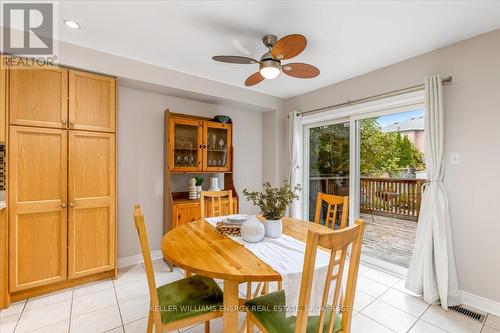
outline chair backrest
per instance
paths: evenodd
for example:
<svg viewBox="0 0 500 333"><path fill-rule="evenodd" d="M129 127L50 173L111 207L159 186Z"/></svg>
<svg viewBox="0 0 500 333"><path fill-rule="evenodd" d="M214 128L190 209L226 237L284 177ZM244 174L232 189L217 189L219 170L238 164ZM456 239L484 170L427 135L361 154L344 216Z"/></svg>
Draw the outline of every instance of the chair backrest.
<svg viewBox="0 0 500 333"><path fill-rule="evenodd" d="M229 215L233 214L233 203L232 190L226 191L202 191L200 199L201 215L202 220L207 217L205 210L205 198L209 198L211 199L209 203L211 206L211 217L223 216L223 209L222 198L228 197L229 211Z"/></svg>
<svg viewBox="0 0 500 333"><path fill-rule="evenodd" d="M307 239L299 300L295 333L306 333L308 314L308 307L310 304L312 286L315 269L316 255L319 247L326 248L330 253L330 257L323 294L322 305L317 332L322 333L325 325L327 325L329 333L333 332L335 319L338 309L341 314L342 332L350 332L355 292L359 267L362 242L364 227L364 221L358 219L354 226L332 231L331 233L321 234L319 232L309 231ZM346 263L346 257L348 249L350 245L352 245L348 268L348 273L344 293L342 293L344 270ZM331 285L335 280L335 287L332 302L327 305L329 298ZM325 323L326 313L328 310L332 310L329 321Z"/></svg>
<svg viewBox="0 0 500 333"><path fill-rule="evenodd" d="M140 205L134 205L134 216L135 226L138 233L140 243L144 261L146 272L150 297L150 302L152 308L158 309L158 311L154 311L154 321L156 325L160 325L155 327L161 327L161 319L159 308L159 302L154 274L153 265L151 257L149 243L147 235L145 223L144 218L141 211Z"/></svg>
<svg viewBox="0 0 500 333"><path fill-rule="evenodd" d="M316 205L314 222L319 224L321 215L322 207L322 203L325 202L327 203L327 212L324 218L326 228L330 223L330 228L334 229L339 209L342 204L342 211L340 227L341 229L346 227L347 223L349 204L349 196L339 196L318 192Z"/></svg>

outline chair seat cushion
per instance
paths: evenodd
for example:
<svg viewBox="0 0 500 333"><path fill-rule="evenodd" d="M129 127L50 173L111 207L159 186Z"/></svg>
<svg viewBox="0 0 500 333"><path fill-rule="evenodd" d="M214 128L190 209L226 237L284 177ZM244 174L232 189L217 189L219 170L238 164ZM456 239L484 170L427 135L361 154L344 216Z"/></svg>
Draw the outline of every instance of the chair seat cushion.
<svg viewBox="0 0 500 333"><path fill-rule="evenodd" d="M213 279L194 274L193 276L170 283L157 288L162 322L165 324L189 317L213 311L222 309L223 299L223 293L221 289Z"/></svg>
<svg viewBox="0 0 500 333"><path fill-rule="evenodd" d="M296 319L298 318L295 316L286 317L285 292L281 290L250 300L245 303L247 310L251 312L261 325L266 328L269 333L295 333ZM319 325L319 316L309 316L308 319L306 333L316 333ZM340 315L335 316L334 328L333 332L339 332L342 328ZM327 332L329 320L331 313L326 313L325 324L323 328L323 332Z"/></svg>

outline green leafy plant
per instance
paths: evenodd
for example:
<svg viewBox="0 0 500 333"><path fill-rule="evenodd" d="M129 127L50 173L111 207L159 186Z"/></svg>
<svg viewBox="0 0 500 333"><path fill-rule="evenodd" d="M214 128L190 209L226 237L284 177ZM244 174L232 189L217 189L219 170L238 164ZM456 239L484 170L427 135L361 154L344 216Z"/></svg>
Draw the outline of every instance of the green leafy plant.
<svg viewBox="0 0 500 333"><path fill-rule="evenodd" d="M202 184L203 184L205 180L204 177L200 176L196 176L194 177L196 182L195 185L198 186L202 186Z"/></svg>
<svg viewBox="0 0 500 333"><path fill-rule="evenodd" d="M283 217L288 205L292 203L295 199L299 199L299 196L295 193L302 190L301 185L299 184L292 188L286 179L280 187L273 187L270 182L264 183L262 192L253 191L249 192L246 188L242 191L247 200L252 202L254 205L259 207L265 219L270 220L278 220Z"/></svg>

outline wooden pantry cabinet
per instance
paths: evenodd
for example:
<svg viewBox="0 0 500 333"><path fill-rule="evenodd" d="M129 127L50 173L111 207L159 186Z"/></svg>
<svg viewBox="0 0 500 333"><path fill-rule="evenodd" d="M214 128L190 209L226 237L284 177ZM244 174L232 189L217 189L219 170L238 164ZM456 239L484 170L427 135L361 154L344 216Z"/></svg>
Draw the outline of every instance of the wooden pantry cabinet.
<svg viewBox="0 0 500 333"><path fill-rule="evenodd" d="M9 104L10 124L14 125L57 128L67 128L68 114L67 103L68 105L68 70L64 68L49 66L38 67L19 65L15 64L10 66L9 73Z"/></svg>
<svg viewBox="0 0 500 333"><path fill-rule="evenodd" d="M56 282L66 279L67 251L67 131L56 129L10 126L9 159L9 220L10 226L9 249L10 292Z"/></svg>
<svg viewBox="0 0 500 333"><path fill-rule="evenodd" d="M115 119L116 118L115 111L116 82L114 78L81 71L69 70L69 125L71 129L91 131L114 132L116 124Z"/></svg>
<svg viewBox="0 0 500 333"><path fill-rule="evenodd" d="M113 269L115 261L115 202L116 198L115 191L115 134L78 131L69 131L68 198L68 208L69 215L68 222L68 277L78 277Z"/></svg>
<svg viewBox="0 0 500 333"><path fill-rule="evenodd" d="M9 254L9 290L13 301L97 279L115 276L116 272L116 107L115 78L58 67L15 68L11 66L7 72L9 125L8 154L8 176Z"/></svg>

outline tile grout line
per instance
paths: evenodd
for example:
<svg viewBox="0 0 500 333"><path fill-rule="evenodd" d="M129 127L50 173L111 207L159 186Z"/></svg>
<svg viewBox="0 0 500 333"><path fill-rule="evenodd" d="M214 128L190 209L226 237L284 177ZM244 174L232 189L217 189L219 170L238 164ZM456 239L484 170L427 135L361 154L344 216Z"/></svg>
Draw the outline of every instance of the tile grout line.
<svg viewBox="0 0 500 333"><path fill-rule="evenodd" d="M384 292L379 296L373 300L370 304L374 303L375 301L379 301L390 306L395 309L405 313L417 319L415 322L406 332L409 332L413 326L417 323L419 319L416 317L408 313L407 312L397 308L381 300L380 298L390 290L394 288L390 287L389 289ZM395 331L384 324L369 316L360 311L357 313L359 313L376 322L391 331L395 332L397 331ZM365 309L369 306L367 305L364 309ZM424 314L427 310L427 308L425 312L424 310ZM396 281L396 283L394 285L398 283Z"/></svg>
<svg viewBox="0 0 500 333"><path fill-rule="evenodd" d="M123 331L125 331L124 326L123 318L121 312L120 303L119 303L116 291L115 279L113 279L112 282L113 286L113 290L115 297L115 298L119 312L121 324L122 328L123 326Z"/></svg>
<svg viewBox="0 0 500 333"><path fill-rule="evenodd" d="M48 327L54 325L64 322L66 319L49 324L45 325L47 326L38 327L34 329L30 329L29 331L26 331L26 333L34 332L34 331ZM28 302L29 298L27 298L22 311L14 329L13 333L16 331L22 315L25 311L26 306ZM26 312L29 312L39 310L47 306L64 302L68 301L66 300L61 300L63 301L58 301L53 303L47 304L37 308L36 308ZM66 320L70 321L71 315L72 300L71 298L70 311L70 318ZM69 322L68 324L68 333L69 331ZM72 298L73 296L73 290L72 292Z"/></svg>
<svg viewBox="0 0 500 333"><path fill-rule="evenodd" d="M399 290L392 287L379 296L380 297L374 300L379 300L379 301L396 309L412 316L415 317L417 317L412 314L391 304L381 299L381 297L387 293L391 290L393 290L399 292L416 299L423 302L423 303L427 305L427 307L418 318L420 321L420 319L423 315L429 308L432 305L430 305L426 303L418 297L407 294Z"/></svg>
<svg viewBox="0 0 500 333"><path fill-rule="evenodd" d="M424 303L428 305L427 307L418 318L416 322L411 326L407 332L410 332L413 327L421 320L425 322L427 322L422 319L421 319L426 312L427 312L431 305L429 305L426 303ZM436 327L438 326L432 325ZM443 328L437 327L441 329ZM442 329L445 331L447 330Z"/></svg>
<svg viewBox="0 0 500 333"><path fill-rule="evenodd" d="M435 324L428 321L422 318L420 320L434 327L436 327L448 333L453 333L451 332L450 332L446 329L440 327ZM429 306L426 310L422 315L421 317L423 317L423 316L432 306L433 305L429 305ZM479 331L478 333L480 333Z"/></svg>
<svg viewBox="0 0 500 333"><path fill-rule="evenodd" d="M68 333L71 331L71 325L72 315L72 311L74 296L74 286L72 289L72 294L70 306L69 318L68 325Z"/></svg>
<svg viewBox="0 0 500 333"><path fill-rule="evenodd" d="M25 302L21 311L19 315L19 317L16 322L16 324L13 331L11 332L15 333L15 331L16 331L22 316L26 307L27 303L29 299L28 297Z"/></svg>

